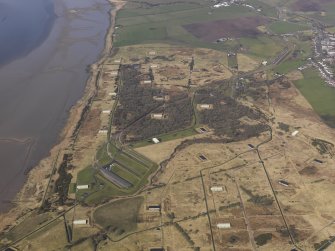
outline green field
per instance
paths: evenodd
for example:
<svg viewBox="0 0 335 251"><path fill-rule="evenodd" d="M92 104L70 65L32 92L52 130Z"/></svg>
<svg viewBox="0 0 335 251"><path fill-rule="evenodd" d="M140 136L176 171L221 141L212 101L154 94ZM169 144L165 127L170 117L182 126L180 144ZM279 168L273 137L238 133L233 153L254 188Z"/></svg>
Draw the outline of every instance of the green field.
<svg viewBox="0 0 335 251"><path fill-rule="evenodd" d="M244 47L249 55L254 56L257 58L262 58L264 59L274 57L283 49L283 45L282 45L281 41L269 38L270 37L263 35L265 36L252 37L248 37L242 38L237 41L240 44Z"/></svg>
<svg viewBox="0 0 335 251"><path fill-rule="evenodd" d="M121 166L115 163L112 166L112 170L115 174L133 184L133 185L140 181L139 177L128 171L128 170Z"/></svg>
<svg viewBox="0 0 335 251"><path fill-rule="evenodd" d="M234 54L229 54L231 55L227 56L228 60L228 66L233 69L238 69L238 66L237 55L236 53Z"/></svg>
<svg viewBox="0 0 335 251"><path fill-rule="evenodd" d="M158 135L156 136L162 141L160 142L164 142L181 138L187 137L198 134L199 133L192 128L187 128L189 129L186 129L174 132ZM136 148L137 148L149 145L154 144L151 139L147 139L147 140L140 141L130 145L131 147Z"/></svg>
<svg viewBox="0 0 335 251"><path fill-rule="evenodd" d="M119 237L125 234L136 230L138 213L140 208L143 203L144 199L143 197L134 197L136 198L125 199L119 200L105 205L95 210L93 214L94 221L101 226L112 233L111 235L114 237Z"/></svg>
<svg viewBox="0 0 335 251"><path fill-rule="evenodd" d="M112 183L101 175L97 169L90 166L78 173L77 178L77 184L87 184L90 186L88 190L80 190L76 192L76 198L88 204L96 204L106 199L118 196L132 194L149 181L146 180L150 174L157 168L157 165L144 157L126 148L120 151L114 144L109 143L108 148L112 155L113 159L107 154L107 144L105 144L98 150L96 158L100 166L102 166L112 162L114 160L121 164L114 164L112 169L117 175L130 182L133 186L127 189L126 188L122 189Z"/></svg>
<svg viewBox="0 0 335 251"><path fill-rule="evenodd" d="M311 28L306 25L299 24L297 23L281 21L278 21L271 24L270 24L268 28L273 32L277 34L281 34L292 33L309 29Z"/></svg>
<svg viewBox="0 0 335 251"><path fill-rule="evenodd" d="M164 3L149 7L139 2L135 3L127 3L125 7L118 13L116 23L119 28L116 32L115 46L120 46L158 42L165 42L183 44L198 47L204 47L218 49L225 49L224 43L215 44L205 42L195 37L184 29L182 26L188 24L246 16L253 16L258 14L254 11L251 11L249 8L241 6L233 6L225 8L221 8L213 9L209 8L210 3L201 1L192 1L188 3L176 2L171 2L170 4Z"/></svg>
<svg viewBox="0 0 335 251"><path fill-rule="evenodd" d="M304 64L304 61L298 59L296 60L289 60L285 61L279 65L274 69L275 71L281 74L285 74L297 69Z"/></svg>
<svg viewBox="0 0 335 251"><path fill-rule="evenodd" d="M330 87L326 85L324 81L319 75L317 69L307 69L303 71L304 79L295 82L295 84L300 91L309 102L312 106L314 110L318 113L329 126L335 127L335 88Z"/></svg>

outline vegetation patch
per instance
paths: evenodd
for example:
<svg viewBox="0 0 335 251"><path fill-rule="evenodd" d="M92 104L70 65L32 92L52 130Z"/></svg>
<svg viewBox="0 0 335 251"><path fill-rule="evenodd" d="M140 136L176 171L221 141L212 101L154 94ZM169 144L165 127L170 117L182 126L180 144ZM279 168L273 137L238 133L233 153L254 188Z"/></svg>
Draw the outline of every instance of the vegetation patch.
<svg viewBox="0 0 335 251"><path fill-rule="evenodd" d="M136 197L129 199L124 199L113 202L100 207L94 211L93 216L95 222L101 226L115 237L119 237L124 234L136 230L137 225L138 213L143 202L145 198L141 197Z"/></svg>
<svg viewBox="0 0 335 251"><path fill-rule="evenodd" d="M265 234L261 234L255 237L256 244L259 246L263 246L263 245L267 244L267 242L271 240L273 236L271 233L263 233Z"/></svg>
<svg viewBox="0 0 335 251"><path fill-rule="evenodd" d="M241 188L249 197L248 201L252 202L252 203L264 206L269 206L273 204L274 200L271 196L267 195L260 195L256 194L256 195L252 193L252 191L242 186L240 186Z"/></svg>

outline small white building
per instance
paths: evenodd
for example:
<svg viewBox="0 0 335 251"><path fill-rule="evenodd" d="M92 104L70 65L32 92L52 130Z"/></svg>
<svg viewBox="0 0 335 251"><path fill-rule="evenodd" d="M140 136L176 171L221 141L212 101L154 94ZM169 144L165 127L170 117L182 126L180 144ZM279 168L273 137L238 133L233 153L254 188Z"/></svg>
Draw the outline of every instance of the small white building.
<svg viewBox="0 0 335 251"><path fill-rule="evenodd" d="M155 138L152 138L152 142L156 144L160 143L159 139Z"/></svg>
<svg viewBox="0 0 335 251"><path fill-rule="evenodd" d="M151 118L154 119L163 119L164 117L163 113L153 113L152 115L151 113Z"/></svg>
<svg viewBox="0 0 335 251"><path fill-rule="evenodd" d="M101 134L107 134L108 132L108 130L102 129L103 130L99 130L98 133Z"/></svg>
<svg viewBox="0 0 335 251"><path fill-rule="evenodd" d="M77 187L77 190L82 190L90 188L89 187L89 185L77 185L76 189Z"/></svg>
<svg viewBox="0 0 335 251"><path fill-rule="evenodd" d="M213 105L209 104L200 104L199 103L198 108L203 109L211 109Z"/></svg>
<svg viewBox="0 0 335 251"><path fill-rule="evenodd" d="M74 220L73 223L75 225L85 225L89 224L89 220L87 219L77 219L79 220Z"/></svg>
<svg viewBox="0 0 335 251"><path fill-rule="evenodd" d="M297 131L295 131L291 134L293 137L297 135L299 132L300 131L295 130Z"/></svg>
<svg viewBox="0 0 335 251"><path fill-rule="evenodd" d="M110 114L112 112L109 110L103 110L102 113L105 114Z"/></svg>
<svg viewBox="0 0 335 251"><path fill-rule="evenodd" d="M222 229L227 229L231 228L231 224L229 223L219 223L218 225L217 223L217 228Z"/></svg>
<svg viewBox="0 0 335 251"><path fill-rule="evenodd" d="M212 192L220 192L224 191L223 187L221 186L215 186L210 188Z"/></svg>
<svg viewBox="0 0 335 251"><path fill-rule="evenodd" d="M153 82L150 80L144 80L143 83L146 84L151 84Z"/></svg>
<svg viewBox="0 0 335 251"><path fill-rule="evenodd" d="M117 93L115 92L110 92L109 95L113 97L117 96Z"/></svg>
<svg viewBox="0 0 335 251"><path fill-rule="evenodd" d="M266 61L262 61L262 65L265 66L269 63Z"/></svg>
<svg viewBox="0 0 335 251"><path fill-rule="evenodd" d="M157 68L159 66L156 64L154 64L149 67L151 68L154 69L152 68Z"/></svg>

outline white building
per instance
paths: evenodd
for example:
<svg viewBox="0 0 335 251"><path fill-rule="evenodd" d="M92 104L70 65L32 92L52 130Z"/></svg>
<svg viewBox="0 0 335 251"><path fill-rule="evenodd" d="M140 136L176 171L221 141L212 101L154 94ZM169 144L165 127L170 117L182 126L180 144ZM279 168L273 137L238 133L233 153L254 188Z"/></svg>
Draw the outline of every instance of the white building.
<svg viewBox="0 0 335 251"><path fill-rule="evenodd" d="M153 143L157 144L160 143L159 139L155 138L152 138Z"/></svg>
<svg viewBox="0 0 335 251"><path fill-rule="evenodd" d="M102 113L105 114L110 114L112 112L109 110L103 110Z"/></svg>
<svg viewBox="0 0 335 251"><path fill-rule="evenodd" d="M293 137L297 135L299 132L300 131L295 130L297 131L295 131L291 134Z"/></svg>
<svg viewBox="0 0 335 251"><path fill-rule="evenodd" d="M86 225L90 222L89 221L88 219L80 219L78 220L74 220L73 223L75 225Z"/></svg>
<svg viewBox="0 0 335 251"><path fill-rule="evenodd" d="M231 224L229 223L219 223L218 225L217 223L217 228L222 229L227 229L231 228Z"/></svg>
<svg viewBox="0 0 335 251"><path fill-rule="evenodd" d="M77 191L78 190L88 189L89 187L89 185L77 185L76 189L77 187Z"/></svg>
<svg viewBox="0 0 335 251"><path fill-rule="evenodd" d="M222 186L215 186L210 188L212 192L219 192L224 191L224 190Z"/></svg>

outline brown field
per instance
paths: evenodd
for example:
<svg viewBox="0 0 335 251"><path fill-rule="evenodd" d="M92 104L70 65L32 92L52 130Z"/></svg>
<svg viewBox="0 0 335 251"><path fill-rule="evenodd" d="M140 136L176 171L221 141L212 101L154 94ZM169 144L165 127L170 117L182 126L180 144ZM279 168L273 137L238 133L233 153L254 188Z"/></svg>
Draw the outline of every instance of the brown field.
<svg viewBox="0 0 335 251"><path fill-rule="evenodd" d="M332 0L298 0L292 4L291 7L294 11L310 12L315 11L326 11L324 7L323 8L323 4L331 3L335 1Z"/></svg>
<svg viewBox="0 0 335 251"><path fill-rule="evenodd" d="M205 41L212 42L218 39L223 38L238 38L244 36L255 36L261 33L257 27L265 24L268 22L266 18L260 17L239 17L241 18L219 20L203 23L197 23L186 25L185 24L184 28L195 36Z"/></svg>

